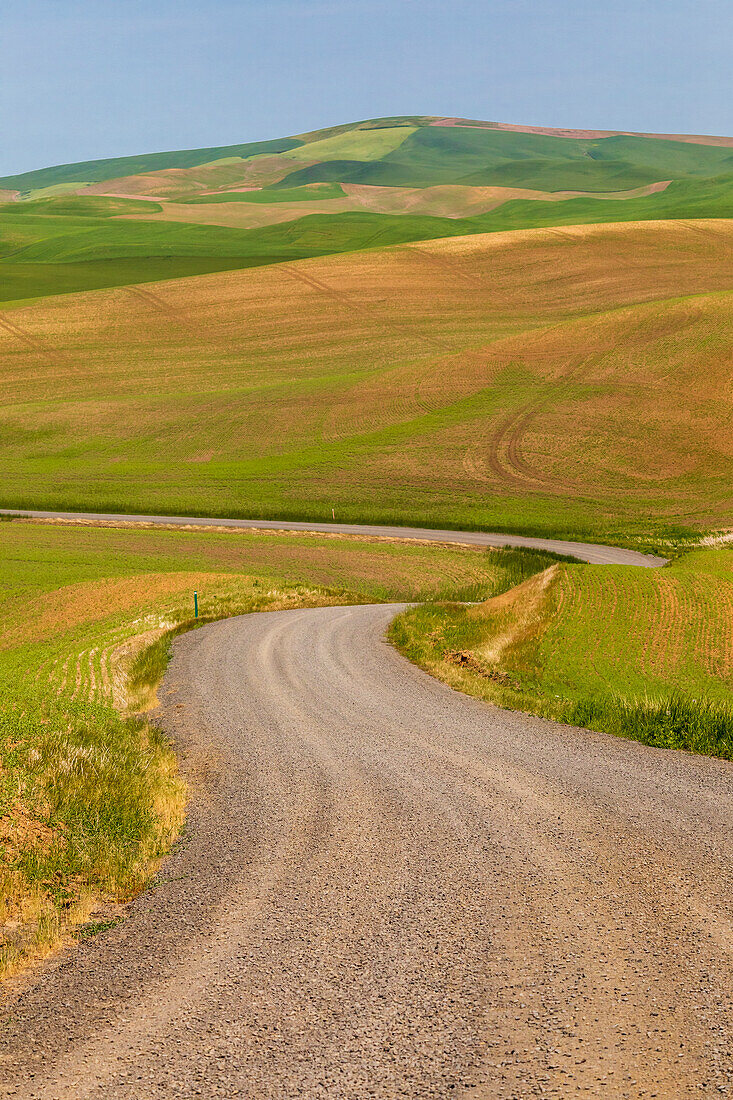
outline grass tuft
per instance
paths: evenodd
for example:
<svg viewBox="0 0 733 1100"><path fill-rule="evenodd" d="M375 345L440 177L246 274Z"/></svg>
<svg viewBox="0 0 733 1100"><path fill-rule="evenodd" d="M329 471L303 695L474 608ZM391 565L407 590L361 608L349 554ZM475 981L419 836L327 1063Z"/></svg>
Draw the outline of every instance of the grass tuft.
<svg viewBox="0 0 733 1100"><path fill-rule="evenodd" d="M554 562L560 562L568 564L577 564L579 560L572 556L544 550L536 550L520 547L507 547L499 550L502 572L502 587L492 594L497 595L514 587L551 566Z"/></svg>
<svg viewBox="0 0 733 1100"><path fill-rule="evenodd" d="M693 698L675 689L668 697L661 699L625 699L619 696L595 697L580 700L567 708L566 721L577 726L622 735L651 746L674 749L733 759L733 706L705 697Z"/></svg>
<svg viewBox="0 0 733 1100"><path fill-rule="evenodd" d="M92 938L109 930L122 922L122 917L116 917L111 919L89 922L80 928L78 934L80 938L85 939Z"/></svg>

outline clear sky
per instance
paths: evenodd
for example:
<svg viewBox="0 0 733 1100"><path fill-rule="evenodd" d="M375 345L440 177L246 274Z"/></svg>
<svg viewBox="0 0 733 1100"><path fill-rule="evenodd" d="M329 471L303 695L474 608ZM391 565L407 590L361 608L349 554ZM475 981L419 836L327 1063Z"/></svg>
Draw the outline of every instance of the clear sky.
<svg viewBox="0 0 733 1100"><path fill-rule="evenodd" d="M85 159L273 138L346 121L396 114L448 115L552 126L733 135L733 2L725 0L135 0L0 0L0 175Z"/></svg>

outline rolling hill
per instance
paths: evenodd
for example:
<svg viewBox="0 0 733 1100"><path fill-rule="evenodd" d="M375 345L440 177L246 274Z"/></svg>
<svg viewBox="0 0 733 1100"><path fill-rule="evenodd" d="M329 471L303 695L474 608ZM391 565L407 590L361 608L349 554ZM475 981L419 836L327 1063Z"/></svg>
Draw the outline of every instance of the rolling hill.
<svg viewBox="0 0 733 1100"><path fill-rule="evenodd" d="M0 179L0 507L404 523L589 539L664 550L730 527L733 508L733 138L546 130L456 119L405 117L364 122L266 142L128 157L48 168ZM199 591L203 619L269 608L369 600L431 601L401 618L392 637L423 666L481 697L660 744L731 756L733 552L707 549L661 571L576 565L531 555L324 536L48 526L17 520L0 524L0 582L6 622L0 649L0 817L4 817L4 908L0 905L0 972L47 948L102 897L126 898L139 889L179 826L182 796L167 746L149 726L121 721L112 707L138 712L162 667L170 630L190 625L193 591ZM547 565L503 600L498 594Z"/></svg>
<svg viewBox="0 0 733 1100"><path fill-rule="evenodd" d="M399 117L356 123L270 141L128 157L52 167L0 178L0 301L11 301L67 292L181 277L429 239L545 226L643 220L733 217L733 138L549 130L447 118Z"/></svg>
<svg viewBox="0 0 733 1100"><path fill-rule="evenodd" d="M18 305L0 315L2 505L320 519L392 521L633 541L725 527L731 523L733 446L730 376L733 293L733 221L681 220L552 228L448 238L147 284L50 297Z"/></svg>

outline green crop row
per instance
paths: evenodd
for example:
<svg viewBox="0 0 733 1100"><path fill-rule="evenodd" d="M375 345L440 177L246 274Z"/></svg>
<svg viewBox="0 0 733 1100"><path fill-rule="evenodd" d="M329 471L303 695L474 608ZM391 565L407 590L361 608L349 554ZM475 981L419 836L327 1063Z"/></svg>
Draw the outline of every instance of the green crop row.
<svg viewBox="0 0 733 1100"><path fill-rule="evenodd" d="M633 738L647 744L733 758L733 548L690 552L661 570L561 564L513 591L511 600L494 599L476 607L428 604L406 611L391 626L392 641L413 661L454 686L485 699L580 726Z"/></svg>

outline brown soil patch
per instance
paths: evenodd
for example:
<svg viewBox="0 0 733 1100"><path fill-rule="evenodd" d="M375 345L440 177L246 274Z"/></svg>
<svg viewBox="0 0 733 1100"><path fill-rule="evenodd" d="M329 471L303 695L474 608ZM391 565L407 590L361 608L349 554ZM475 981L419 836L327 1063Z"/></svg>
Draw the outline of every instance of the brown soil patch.
<svg viewBox="0 0 733 1100"><path fill-rule="evenodd" d="M624 200L652 194L666 189L670 181L660 182L624 191L597 192L569 191L548 192L522 188L446 185L424 188L409 188L353 184L342 184L346 196L321 200L266 203L259 204L241 202L189 204L165 201L162 211L117 215L115 220L145 220L216 225L228 227L252 229L267 225L284 223L315 213L337 213L364 209L375 213L398 214L418 214L456 219L486 213L510 201L520 199L557 202L590 195L595 199ZM250 187L237 188L227 187L225 193L254 190Z"/></svg>
<svg viewBox="0 0 733 1100"><path fill-rule="evenodd" d="M231 579L230 574L198 573L153 573L124 578L107 579L70 585L35 598L24 605L22 622L10 626L3 634L2 648L6 649L24 643L38 641L63 632L81 624L100 621L125 610L148 607L157 600L189 590L193 591L207 583L212 584ZM76 676L81 677L80 665Z"/></svg>
<svg viewBox="0 0 733 1100"><path fill-rule="evenodd" d="M61 357L56 348L47 344L31 333L25 330L7 317L0 315L0 329L47 361L58 361Z"/></svg>
<svg viewBox="0 0 733 1100"><path fill-rule="evenodd" d="M162 211L152 211L144 220L216 225L227 227L250 229L292 221L310 214L323 213L337 213L362 208L350 198L295 202L277 202L270 204L259 204L242 202L187 204L166 201ZM140 221L143 215L138 213L133 215L118 215L117 220Z"/></svg>
<svg viewBox="0 0 733 1100"><path fill-rule="evenodd" d="M374 212L404 214L409 213L452 218L468 217L488 212L512 200L561 201L588 196L598 199L622 200L641 197L665 190L671 181L660 181L653 184L623 191L598 192L566 191L549 192L524 188L480 186L445 185L423 188L404 188L344 183L342 188L359 206Z"/></svg>
<svg viewBox="0 0 733 1100"><path fill-rule="evenodd" d="M10 813L0 816L0 851L4 852L6 861L12 852L17 852L30 847L42 852L47 850L53 844L62 839L62 835L59 830L51 827L28 814L21 802L10 807Z"/></svg>
<svg viewBox="0 0 733 1100"><path fill-rule="evenodd" d="M705 135L673 134L662 134L643 132L598 130L586 129L558 128L468 120L455 117L434 120L430 125L442 127L467 126L477 128L553 136L574 139L599 139L616 136L634 136L664 140L733 148L733 137Z"/></svg>
<svg viewBox="0 0 733 1100"><path fill-rule="evenodd" d="M119 178L85 186L80 192L87 194L105 194L115 193L123 197L136 196L167 198L192 197L199 193L225 190L231 187L260 187L277 182L292 171L305 167L313 161L292 158L285 154L255 156L248 159L230 158L184 169L174 168Z"/></svg>

